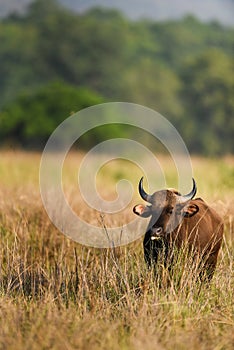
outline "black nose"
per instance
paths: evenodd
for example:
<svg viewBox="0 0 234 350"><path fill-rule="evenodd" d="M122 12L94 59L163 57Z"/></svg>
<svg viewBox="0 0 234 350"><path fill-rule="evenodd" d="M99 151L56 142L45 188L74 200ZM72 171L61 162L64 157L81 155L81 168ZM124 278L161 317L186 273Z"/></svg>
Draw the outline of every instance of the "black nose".
<svg viewBox="0 0 234 350"><path fill-rule="evenodd" d="M161 234L163 230L162 231L162 227L157 227L155 228L155 232L158 236L159 235Z"/></svg>
<svg viewBox="0 0 234 350"><path fill-rule="evenodd" d="M151 231L151 240L155 240L160 239L161 236L163 231L162 227L153 227Z"/></svg>

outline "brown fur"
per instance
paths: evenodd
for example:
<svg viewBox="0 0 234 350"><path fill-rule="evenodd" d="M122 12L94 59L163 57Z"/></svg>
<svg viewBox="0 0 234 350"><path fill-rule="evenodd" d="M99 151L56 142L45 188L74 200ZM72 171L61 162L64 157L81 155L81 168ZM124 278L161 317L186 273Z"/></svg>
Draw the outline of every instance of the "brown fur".
<svg viewBox="0 0 234 350"><path fill-rule="evenodd" d="M190 251L193 251L196 255L201 257L204 265L204 269L207 273L208 278L211 279L213 275L217 262L218 254L221 246L223 235L223 223L219 215L200 198L194 199L182 204L179 202L180 196L173 190L164 190L153 193L152 197L151 206L146 206L140 205L134 207L133 212L145 218L151 216L149 227L145 235L143 244L145 259L149 266L156 262L158 258L158 254L164 249L166 259L172 247L180 248L187 245Z"/></svg>

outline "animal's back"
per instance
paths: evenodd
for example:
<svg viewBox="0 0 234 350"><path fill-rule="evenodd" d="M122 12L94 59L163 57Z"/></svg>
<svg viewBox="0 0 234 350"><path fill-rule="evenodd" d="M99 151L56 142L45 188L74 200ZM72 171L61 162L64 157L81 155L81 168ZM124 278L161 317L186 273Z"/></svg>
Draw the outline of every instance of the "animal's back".
<svg viewBox="0 0 234 350"><path fill-rule="evenodd" d="M214 269L216 264L219 250L221 246L223 235L224 226L221 218L216 211L205 203L200 197L191 201L190 204L196 204L199 208L199 212L191 218L185 218L179 228L174 231L172 235L174 242L176 242L177 246L188 243L189 247L207 256L207 263L213 265Z"/></svg>

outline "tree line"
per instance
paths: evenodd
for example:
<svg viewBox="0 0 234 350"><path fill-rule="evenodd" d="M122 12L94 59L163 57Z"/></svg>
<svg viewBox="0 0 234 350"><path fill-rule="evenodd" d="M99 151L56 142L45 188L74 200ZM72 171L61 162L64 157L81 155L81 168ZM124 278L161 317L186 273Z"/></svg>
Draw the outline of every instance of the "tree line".
<svg viewBox="0 0 234 350"><path fill-rule="evenodd" d="M74 13L60 6L56 0L35 0L23 15L14 13L0 21L0 145L38 148L42 148L53 129L72 113L94 104L111 101L123 101L141 104L156 110L172 122L184 139L190 152L211 155L234 153L233 137L234 133L234 74L233 59L234 29L223 26L217 22L203 23L191 16L175 21L158 22L148 19L132 21L116 10L94 8L82 14ZM97 132L97 140L111 136L111 129L100 128ZM85 138L84 147L92 146L92 139ZM121 138L121 127L117 133Z"/></svg>

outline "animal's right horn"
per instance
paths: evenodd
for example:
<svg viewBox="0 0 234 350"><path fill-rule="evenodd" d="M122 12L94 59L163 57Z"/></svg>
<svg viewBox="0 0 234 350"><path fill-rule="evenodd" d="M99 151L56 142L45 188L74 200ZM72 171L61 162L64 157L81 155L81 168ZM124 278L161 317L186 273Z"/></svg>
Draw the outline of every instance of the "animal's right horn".
<svg viewBox="0 0 234 350"><path fill-rule="evenodd" d="M193 187L190 193L186 194L187 195L182 195L180 198L180 202L183 203L184 203L192 199L193 199L196 194L197 190L196 182L195 182L194 178L192 178L193 186Z"/></svg>
<svg viewBox="0 0 234 350"><path fill-rule="evenodd" d="M142 177L139 182L139 186L138 187L140 196L141 194L142 199L150 203L151 201L151 195L147 194L144 189L143 186L143 177Z"/></svg>

